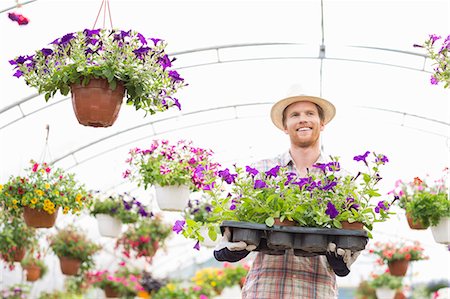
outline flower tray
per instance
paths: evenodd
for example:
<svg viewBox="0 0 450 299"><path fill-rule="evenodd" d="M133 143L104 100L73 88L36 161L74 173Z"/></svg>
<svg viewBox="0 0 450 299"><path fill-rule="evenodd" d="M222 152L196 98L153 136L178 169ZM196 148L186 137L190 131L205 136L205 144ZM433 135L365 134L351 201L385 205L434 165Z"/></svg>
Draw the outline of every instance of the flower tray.
<svg viewBox="0 0 450 299"><path fill-rule="evenodd" d="M243 241L250 245L257 245L256 251L258 251L273 255L283 255L287 249L293 249L296 256L308 256L325 255L327 249L328 243L332 242L336 244L338 248L349 249L353 252L363 250L368 242L367 232L364 230L355 230L289 226L280 226L276 225L269 227L264 224L260 224L234 221L223 221L221 225L222 233L226 226L231 229L233 242Z"/></svg>

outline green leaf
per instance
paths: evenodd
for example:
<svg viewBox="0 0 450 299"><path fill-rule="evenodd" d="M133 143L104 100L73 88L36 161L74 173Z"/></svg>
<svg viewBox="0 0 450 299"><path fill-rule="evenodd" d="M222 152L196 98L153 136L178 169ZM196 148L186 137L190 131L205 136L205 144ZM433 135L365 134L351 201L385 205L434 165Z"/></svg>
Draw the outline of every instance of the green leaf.
<svg viewBox="0 0 450 299"><path fill-rule="evenodd" d="M267 219L266 217L265 223L268 227L272 227L274 225L274 221L275 222L273 217L268 217Z"/></svg>

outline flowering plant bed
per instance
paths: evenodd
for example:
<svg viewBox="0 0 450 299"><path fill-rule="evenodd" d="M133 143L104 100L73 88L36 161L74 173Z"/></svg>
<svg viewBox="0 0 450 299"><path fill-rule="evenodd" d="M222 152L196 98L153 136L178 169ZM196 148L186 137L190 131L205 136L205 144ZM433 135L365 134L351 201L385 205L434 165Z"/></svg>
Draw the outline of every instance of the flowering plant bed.
<svg viewBox="0 0 450 299"><path fill-rule="evenodd" d="M145 290L139 282L141 276L136 273L130 273L126 268L122 268L114 272L111 272L107 270L92 272L87 273L87 279L89 283L104 290L108 288L116 292L121 297L130 298L134 298L138 292Z"/></svg>
<svg viewBox="0 0 450 299"><path fill-rule="evenodd" d="M23 77L28 86L37 88L39 93L44 93L46 102L59 91L63 95L67 95L73 84L87 85L90 80L96 78L105 78L112 91L122 85L126 90L127 104L143 110L147 113L153 114L158 111L164 111L173 106L181 107L177 99L172 96L181 87L185 85L177 71L168 69L172 66L172 61L165 52L166 43L162 39L144 37L141 33L131 30L86 29L78 32L68 33L50 43L51 47L38 50L32 55L19 56L9 62L15 69L14 76L18 78Z"/></svg>
<svg viewBox="0 0 450 299"><path fill-rule="evenodd" d="M280 226L276 225L269 227L264 224L230 221L224 221L221 226L222 230L227 227L231 229L233 242L243 241L250 245L257 245L256 251L261 251L265 253L275 255L284 254L286 249L294 249L294 254L300 256L325 255L329 241L335 243L339 248L348 249L352 251L359 251L364 249L368 241L368 233L364 230L354 230L290 226Z"/></svg>

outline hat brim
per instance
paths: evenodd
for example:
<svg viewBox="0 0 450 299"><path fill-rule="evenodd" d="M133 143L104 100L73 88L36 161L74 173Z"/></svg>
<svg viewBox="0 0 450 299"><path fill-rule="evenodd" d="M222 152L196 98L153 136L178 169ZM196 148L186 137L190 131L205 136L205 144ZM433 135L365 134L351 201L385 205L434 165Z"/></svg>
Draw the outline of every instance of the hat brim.
<svg viewBox="0 0 450 299"><path fill-rule="evenodd" d="M324 118L323 123L324 125L330 122L334 117L336 113L335 106L330 102L322 98L313 96L299 95L301 96L296 96L285 98L277 102L273 105L270 113L272 121L275 125L279 129L284 131L283 118L283 113L286 108L290 105L297 102L311 102L321 107L324 113Z"/></svg>

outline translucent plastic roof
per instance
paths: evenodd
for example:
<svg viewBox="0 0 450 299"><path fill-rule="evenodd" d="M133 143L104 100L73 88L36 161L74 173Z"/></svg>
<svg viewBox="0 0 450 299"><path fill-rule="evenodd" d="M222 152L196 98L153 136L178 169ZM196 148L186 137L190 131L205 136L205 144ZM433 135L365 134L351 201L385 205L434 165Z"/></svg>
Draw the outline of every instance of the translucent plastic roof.
<svg viewBox="0 0 450 299"><path fill-rule="evenodd" d="M178 58L173 64L189 85L177 94L182 106L182 111L173 110L145 117L130 106L123 105L116 123L111 128L92 128L79 125L72 110L70 99L59 95L47 102L20 79L15 78L8 60L44 47L59 36L93 26L101 1L32 1L19 9L14 8L15 1L4 0L0 5L0 25L2 36L0 51L0 182L7 180L10 175L21 173L31 159L41 160L44 152L47 160L76 173L78 179L94 190L129 191L151 202L153 190L144 191L125 181L121 174L127 168L124 161L130 148L148 146L152 139L192 139L195 145L213 149L222 165L246 164L261 158L273 156L288 148L288 138L273 126L268 115L272 103L284 97L290 85L301 84L307 93L319 95L333 102L337 108L337 117L324 129L322 142L325 153L340 156L343 166L352 170L352 157L368 150L386 154L391 162L385 167L381 190L386 193L397 179L409 180L416 176L439 176L443 168L449 165L450 109L449 91L429 83L431 63L415 44L420 44L431 34L446 36L450 33L450 1L368 1L318 1L128 1L110 0L113 27L125 30L134 29L149 37L158 37L167 41L169 54ZM19 26L6 18L7 11L19 11L30 19L29 25ZM379 230L384 237L409 236L404 231L381 226ZM434 250L443 251L427 237L420 235ZM48 145L45 149L46 125L50 128ZM354 285L360 278L354 275L347 282ZM176 245L166 253L176 255ZM187 241L177 239L179 244L194 245ZM172 264L167 271L180 266ZM446 273L434 273L438 278ZM170 257L163 263L170 265Z"/></svg>

